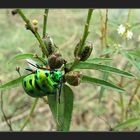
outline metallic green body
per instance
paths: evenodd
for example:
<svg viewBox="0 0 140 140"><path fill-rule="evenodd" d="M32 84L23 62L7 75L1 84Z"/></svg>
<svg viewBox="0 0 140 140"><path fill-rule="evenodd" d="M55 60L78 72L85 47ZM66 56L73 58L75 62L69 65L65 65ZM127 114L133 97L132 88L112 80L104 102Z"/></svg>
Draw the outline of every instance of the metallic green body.
<svg viewBox="0 0 140 140"><path fill-rule="evenodd" d="M34 97L40 97L47 96L49 94L55 94L57 93L57 89L61 88L60 87L60 83L62 76L62 72L58 70L51 71L47 70L37 69L35 73L32 73L28 75L24 78L22 84L23 82L23 87L26 93L31 96Z"/></svg>

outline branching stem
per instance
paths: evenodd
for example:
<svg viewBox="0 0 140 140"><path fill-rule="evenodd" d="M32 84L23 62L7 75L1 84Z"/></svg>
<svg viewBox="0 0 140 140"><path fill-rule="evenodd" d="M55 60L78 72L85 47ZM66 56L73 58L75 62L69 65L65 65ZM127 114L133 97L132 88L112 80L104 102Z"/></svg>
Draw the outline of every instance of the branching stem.
<svg viewBox="0 0 140 140"><path fill-rule="evenodd" d="M24 21L25 21L27 29L29 29L34 35L37 39L40 44L41 49L44 55L46 55L48 58L48 54L49 54L47 50L46 48L45 50L45 43L44 45L43 41L40 36L38 32L37 33L37 29L36 31L35 29L30 22L30 21L24 14L21 9L17 9L18 14L19 14Z"/></svg>
<svg viewBox="0 0 140 140"><path fill-rule="evenodd" d="M88 13L85 26L84 29L83 35L81 40L80 41L80 47L78 49L78 54L82 54L81 53L83 50L85 42L89 33L89 28L92 14L93 10L94 9L90 9L89 8ZM74 67L74 66L78 64L80 60L79 58L75 58L75 59L72 65L69 70L70 72Z"/></svg>

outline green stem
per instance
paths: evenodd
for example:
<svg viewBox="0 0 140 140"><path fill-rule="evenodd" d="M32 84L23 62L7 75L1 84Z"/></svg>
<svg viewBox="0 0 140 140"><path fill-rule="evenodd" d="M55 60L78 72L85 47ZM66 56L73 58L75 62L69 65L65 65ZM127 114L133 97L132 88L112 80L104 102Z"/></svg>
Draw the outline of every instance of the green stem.
<svg viewBox="0 0 140 140"><path fill-rule="evenodd" d="M30 21L24 14L21 9L17 9L18 14L19 14L24 21L25 21L26 25L28 28L34 35L37 39L40 44L40 46L42 50L43 54L45 54L48 58L48 54L49 54L47 50L46 48L45 50L45 45L42 40L39 34L35 29L30 22Z"/></svg>
<svg viewBox="0 0 140 140"><path fill-rule="evenodd" d="M129 9L128 12L127 18L126 22L128 23L130 18L131 13L131 9Z"/></svg>
<svg viewBox="0 0 140 140"><path fill-rule="evenodd" d="M81 40L80 41L80 47L78 49L78 54L82 54L81 53L83 50L85 42L89 33L89 27L90 23L93 10L94 9L90 9L89 8L88 13L85 26L84 29L83 35ZM76 57L72 65L69 70L70 72L74 67L74 66L78 64L80 60L77 58Z"/></svg>
<svg viewBox="0 0 140 140"><path fill-rule="evenodd" d="M22 126L20 130L20 131L24 131L23 130L28 123L33 113L38 102L39 98L36 98L34 102L30 112Z"/></svg>
<svg viewBox="0 0 140 140"><path fill-rule="evenodd" d="M89 8L88 13L85 26L84 28L84 32L81 40L81 44L79 48L79 49L78 53L79 51L79 55L82 51L84 47L85 42L89 33L89 27L90 23L93 10L94 9L90 9Z"/></svg>
<svg viewBox="0 0 140 140"><path fill-rule="evenodd" d="M47 23L48 15L49 9L45 9L44 14L43 27L43 39L46 35Z"/></svg>

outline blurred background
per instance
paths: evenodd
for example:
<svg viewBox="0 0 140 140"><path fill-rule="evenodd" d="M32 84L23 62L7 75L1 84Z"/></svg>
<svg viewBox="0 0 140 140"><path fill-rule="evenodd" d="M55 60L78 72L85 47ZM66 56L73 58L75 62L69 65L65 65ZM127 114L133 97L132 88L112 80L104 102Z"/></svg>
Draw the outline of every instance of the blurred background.
<svg viewBox="0 0 140 140"><path fill-rule="evenodd" d="M115 91L108 89L106 89L103 97L101 102L99 103L98 99L98 95L100 90L100 86L95 85L91 84L83 84L83 83L76 87L72 87L74 94L74 107L70 131L109 131L110 125L115 126L120 120L121 112L121 108L118 103L120 100L120 95ZM19 15L12 16L11 14L12 9L1 9L0 12L0 79L3 84L20 76L16 71L16 66L20 66L21 74L25 74L25 68L28 64L23 60L13 62L9 62L12 58L14 56L22 52L21 50L27 53L34 53L41 54L39 49L37 40L31 32L25 29L25 25L23 21ZM84 26L86 19L88 9L50 9L48 19L47 31L52 37L55 43L59 48L64 58L68 61L72 61L74 57L73 55L74 47L78 42L83 32ZM8 90L3 91L3 98L4 110L8 118L11 122L12 126L15 131L19 131L20 128L23 123L29 112L34 99L28 96L24 91L21 84L21 86ZM55 131L55 124L52 115L48 106L41 100L40 100L31 119L29 123L24 130L27 131ZM129 13L129 9L108 9L108 28L107 33L108 41L110 45L117 44L125 42L117 33L117 29L120 24L126 23ZM105 21L105 9L95 9L93 13L90 26L90 32L89 36L87 40L93 42L94 46L92 54L90 58L96 57L100 57L103 53L103 49L101 45L101 20ZM42 36L43 18L44 9L23 9L23 11L27 17L31 20L38 19L38 26L39 32ZM139 27L133 29L133 37L131 41L129 39L127 49L133 49L135 44L138 48L140 39L139 34ZM112 56L112 60L111 65L121 69L126 61L123 57L118 54ZM129 15L129 23L132 24L139 23L140 19L140 9L131 9L131 15ZM0 113L0 131L9 131L9 128L6 123L1 112ZM83 70L83 73L95 77L102 78L102 72L87 70ZM110 81L115 84L118 85L121 77L119 76L110 77ZM124 101L127 105L129 98L129 93L124 95ZM135 88L135 83L132 82L128 88L127 86L127 90ZM129 83L129 79L125 78L123 80ZM133 68L131 72L136 72ZM101 19L101 12L102 16L103 19Z"/></svg>

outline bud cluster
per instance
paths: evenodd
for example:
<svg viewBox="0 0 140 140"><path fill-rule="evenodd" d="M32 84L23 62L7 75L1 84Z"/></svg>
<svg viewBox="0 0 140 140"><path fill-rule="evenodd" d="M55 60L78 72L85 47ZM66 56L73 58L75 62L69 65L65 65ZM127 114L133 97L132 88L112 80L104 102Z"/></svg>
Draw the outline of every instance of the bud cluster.
<svg viewBox="0 0 140 140"><path fill-rule="evenodd" d="M71 71L65 74L65 79L67 82L68 83L73 86L77 86L81 83L82 73L78 71Z"/></svg>
<svg viewBox="0 0 140 140"><path fill-rule="evenodd" d="M79 45L81 45L80 41L76 46L74 52L74 56L80 59L80 61L86 61L89 57L90 56L93 49L93 44L90 42L89 42L86 44L85 44L84 48L81 53L77 52L79 51L79 47L82 47Z"/></svg>
<svg viewBox="0 0 140 140"><path fill-rule="evenodd" d="M59 53L54 53L48 57L48 62L51 69L57 69L61 67L64 63L64 59L63 59L61 54Z"/></svg>
<svg viewBox="0 0 140 140"><path fill-rule="evenodd" d="M56 51L57 48L53 41L53 40L50 35L47 34L43 39L43 41L50 56L52 54Z"/></svg>

